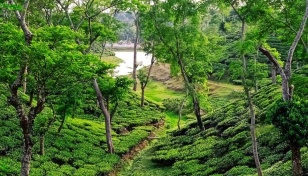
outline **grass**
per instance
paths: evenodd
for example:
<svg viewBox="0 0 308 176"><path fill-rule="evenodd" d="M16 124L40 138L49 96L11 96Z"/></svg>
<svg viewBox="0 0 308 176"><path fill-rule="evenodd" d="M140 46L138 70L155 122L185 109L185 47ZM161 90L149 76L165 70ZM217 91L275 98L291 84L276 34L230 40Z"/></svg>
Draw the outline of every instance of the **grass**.
<svg viewBox="0 0 308 176"><path fill-rule="evenodd" d="M148 84L145 90L145 98L155 102L161 105L164 99L168 99L180 98L184 97L184 93L181 92L168 89L163 83L157 81L151 80ZM140 85L138 83L137 92L138 94L142 94L141 93Z"/></svg>
<svg viewBox="0 0 308 176"><path fill-rule="evenodd" d="M136 158L129 163L128 163L127 167L118 174L120 176L137 176L135 175L142 176L151 176L155 175L160 176L167 176L171 175L172 171L172 168L170 167L157 167L156 164L151 161L151 156L155 149L153 148L152 147L154 143L153 143L140 153L139 154Z"/></svg>
<svg viewBox="0 0 308 176"><path fill-rule="evenodd" d="M209 80L208 79L208 84L209 90L211 94L211 95L220 96L220 97L228 95L232 92L235 91L242 91L243 89L243 87L238 85L236 85L225 83L217 82Z"/></svg>
<svg viewBox="0 0 308 176"><path fill-rule="evenodd" d="M209 102L213 110L223 107L225 105L233 102L240 97L243 92L243 87L241 86L225 83L217 82L209 80L208 82L209 96Z"/></svg>
<svg viewBox="0 0 308 176"><path fill-rule="evenodd" d="M101 60L109 64L118 65L122 62L123 62L121 59L115 56L104 56L100 58L102 59Z"/></svg>

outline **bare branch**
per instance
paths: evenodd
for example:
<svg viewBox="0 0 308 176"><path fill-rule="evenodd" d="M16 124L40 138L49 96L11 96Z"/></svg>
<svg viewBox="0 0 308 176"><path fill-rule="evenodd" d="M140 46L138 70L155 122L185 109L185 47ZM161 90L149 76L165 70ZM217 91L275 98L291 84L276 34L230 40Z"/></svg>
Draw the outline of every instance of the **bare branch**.
<svg viewBox="0 0 308 176"><path fill-rule="evenodd" d="M75 29L74 24L68 12L68 6L64 7L64 6L61 2L60 0L56 0L57 2L64 11L70 23L71 30L72 28L74 30Z"/></svg>
<svg viewBox="0 0 308 176"><path fill-rule="evenodd" d="M270 14L269 15L270 17L275 20L283 24L289 28L290 30L296 34L298 32L291 26L290 22L288 22L287 18L286 21L283 21L276 18ZM300 37L300 38L301 42L303 45L306 50L307 48L306 44L302 37Z"/></svg>
<svg viewBox="0 0 308 176"><path fill-rule="evenodd" d="M17 10L16 9L15 13L18 20L21 21L22 19L20 12ZM12 0L7 1L10 3L8 4L15 5L15 2Z"/></svg>
<svg viewBox="0 0 308 176"><path fill-rule="evenodd" d="M22 21L25 21L25 19L29 5L30 0L25 0L23 7L23 12L21 16L22 17Z"/></svg>
<svg viewBox="0 0 308 176"><path fill-rule="evenodd" d="M289 50L288 55L286 66L285 65L286 75L289 79L291 75L291 65L294 53L295 50L302 35L308 18L308 0L306 0L306 8L305 13L303 17L302 21L296 36Z"/></svg>

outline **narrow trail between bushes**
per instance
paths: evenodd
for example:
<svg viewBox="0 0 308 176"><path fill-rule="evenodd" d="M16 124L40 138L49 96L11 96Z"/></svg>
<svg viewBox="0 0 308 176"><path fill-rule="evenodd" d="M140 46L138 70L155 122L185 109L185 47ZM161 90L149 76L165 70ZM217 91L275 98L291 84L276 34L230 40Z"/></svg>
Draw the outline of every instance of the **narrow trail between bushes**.
<svg viewBox="0 0 308 176"><path fill-rule="evenodd" d="M156 166L156 164L151 161L151 157L152 157L155 151L155 144L160 141L170 133L177 130L178 115L172 112L165 111L165 120L164 127L157 130L151 135L153 138L143 143L142 144L142 148L139 147L138 151L134 153L133 157L127 158L124 162L114 175L131 176L137 175L140 176L148 176L157 175L161 176L168 175L172 174L172 167L166 167ZM186 95L183 91L183 84L181 78L175 78L170 76L170 69L168 64L157 64L152 68L151 79L146 89L145 94L146 99L155 102L159 104L163 104L164 99L181 99ZM220 102L225 104L227 102L231 102L234 97L234 92L242 92L242 88L243 87L225 83L221 83L213 81L208 81L208 90L205 90L209 95L211 97L209 103L211 103L214 109ZM181 121L181 125L182 127L189 122L196 120L192 117L188 118L184 117ZM137 94L140 94L140 89L138 86L137 90Z"/></svg>

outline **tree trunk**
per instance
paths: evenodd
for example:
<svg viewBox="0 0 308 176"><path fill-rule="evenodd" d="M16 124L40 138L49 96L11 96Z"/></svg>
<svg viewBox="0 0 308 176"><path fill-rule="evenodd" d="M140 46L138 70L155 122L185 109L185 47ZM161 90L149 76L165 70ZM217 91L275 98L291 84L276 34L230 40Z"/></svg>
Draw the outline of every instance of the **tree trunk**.
<svg viewBox="0 0 308 176"><path fill-rule="evenodd" d="M242 80L246 97L249 107L250 116L251 120L251 124L250 128L252 143L253 156L258 174L258 176L262 176L262 170L258 154L257 141L255 127L255 114L253 102L251 96L250 91L248 87L246 78L247 74L247 60L244 54L245 53L241 53L242 69ZM241 20L242 24L241 31L241 40L244 41L245 39L245 35L246 27L245 18L243 18L235 8L232 4L232 8L234 9Z"/></svg>
<svg viewBox="0 0 308 176"><path fill-rule="evenodd" d="M301 159L300 146L298 144L290 142L292 143L289 144L292 154L292 162L293 176L302 176L303 172L301 163Z"/></svg>
<svg viewBox="0 0 308 176"><path fill-rule="evenodd" d="M250 114L251 118L250 133L251 131L252 146L254 159L258 174L258 176L263 176L262 171L259 159L258 152L257 143L256 130L255 117L255 113L251 96L246 84L246 79L245 82L244 87L246 95L249 105Z"/></svg>
<svg viewBox="0 0 308 176"><path fill-rule="evenodd" d="M177 124L178 128L178 130L181 130L180 123L182 116L182 111L186 98L187 97L183 98L183 99L180 105L179 112L179 116Z"/></svg>
<svg viewBox="0 0 308 176"><path fill-rule="evenodd" d="M105 38L105 41L102 42L102 51L100 57L101 59L103 55L104 54L107 41Z"/></svg>
<svg viewBox="0 0 308 176"><path fill-rule="evenodd" d="M33 147L27 147L29 148L25 149L24 154L23 152L22 163L21 174L19 175L24 176L29 176L30 170L31 153L32 148Z"/></svg>
<svg viewBox="0 0 308 176"><path fill-rule="evenodd" d="M145 89L149 81L150 76L152 68L155 62L154 49L154 43L153 45L152 48L153 46L152 55L151 62L148 72L145 82L143 84L141 83L140 82L141 86L142 93L141 98L141 107L145 106L144 105L144 99Z"/></svg>
<svg viewBox="0 0 308 176"><path fill-rule="evenodd" d="M112 119L117 110L119 104L117 100L110 114L110 121L112 121Z"/></svg>
<svg viewBox="0 0 308 176"><path fill-rule="evenodd" d="M199 125L200 130L204 131L205 129L205 128L202 121L200 106L199 101L195 95L193 95L193 96L194 112L197 119L198 127Z"/></svg>
<svg viewBox="0 0 308 176"><path fill-rule="evenodd" d="M96 79L94 79L93 84L94 84L94 88L96 92L98 101L103 114L104 114L105 118L105 122L106 136L108 151L110 153L114 153L114 149L112 139L111 131L111 127L110 116L108 111L104 104L103 97L97 83Z"/></svg>
<svg viewBox="0 0 308 176"><path fill-rule="evenodd" d="M40 155L44 155L45 152L44 147L44 135L40 135L40 149L39 153Z"/></svg>
<svg viewBox="0 0 308 176"><path fill-rule="evenodd" d="M192 99L193 101L194 111L197 121L198 127L199 125L200 130L204 131L205 129L202 121L200 109L199 101L196 94L196 91L195 91L193 86L188 79L186 73L186 69L185 71L184 65L181 59L181 58L178 57L178 64L179 64L182 76L187 87L187 88L191 94Z"/></svg>
<svg viewBox="0 0 308 176"><path fill-rule="evenodd" d="M32 146L31 135L29 127L29 117L25 116L27 115L22 115L20 122L20 125L22 129L23 135L23 139L24 149L22 158L21 175L22 176L28 176L30 171L30 165L32 150Z"/></svg>
<svg viewBox="0 0 308 176"><path fill-rule="evenodd" d="M23 87L23 93L26 93L27 85L27 76L28 72L28 68L27 64L25 70L24 74Z"/></svg>
<svg viewBox="0 0 308 176"><path fill-rule="evenodd" d="M134 58L133 58L134 60L133 65L134 63L133 68L133 77L134 83L133 90L136 91L137 89L137 65L138 67L137 62L137 47L139 35L139 15L140 14L136 13L135 25L136 29L136 34L134 44Z"/></svg>
<svg viewBox="0 0 308 176"><path fill-rule="evenodd" d="M65 120L66 113L65 115L65 112L62 116L61 123L59 127L57 132L60 133L63 127Z"/></svg>
<svg viewBox="0 0 308 176"><path fill-rule="evenodd" d="M292 98L290 96L289 85L289 79L287 77L283 77L282 75L282 96L284 101L288 101Z"/></svg>
<svg viewBox="0 0 308 176"><path fill-rule="evenodd" d="M142 86L141 91L141 105L139 106L143 107L144 105L144 96L145 88L146 87Z"/></svg>

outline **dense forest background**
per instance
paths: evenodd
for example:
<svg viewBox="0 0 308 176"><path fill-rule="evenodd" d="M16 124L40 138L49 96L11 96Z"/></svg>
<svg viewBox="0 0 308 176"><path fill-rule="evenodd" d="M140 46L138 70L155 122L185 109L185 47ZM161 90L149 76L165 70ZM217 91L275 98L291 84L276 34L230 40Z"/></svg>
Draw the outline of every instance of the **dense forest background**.
<svg viewBox="0 0 308 176"><path fill-rule="evenodd" d="M183 0L51 0L41 1L19 0L0 1L0 175L187 175L291 175L298 176L308 174L308 150L307 146L308 130L308 35L307 29L308 0L215 0L205 1ZM114 77L114 70L123 60L114 56L118 50L133 51L133 74ZM151 64L145 67L137 62L137 53L142 51L151 56Z"/></svg>

